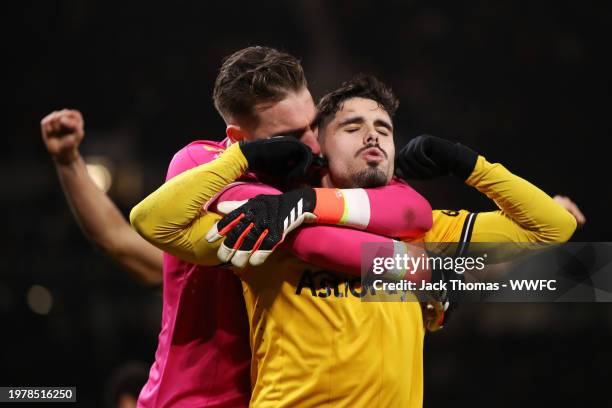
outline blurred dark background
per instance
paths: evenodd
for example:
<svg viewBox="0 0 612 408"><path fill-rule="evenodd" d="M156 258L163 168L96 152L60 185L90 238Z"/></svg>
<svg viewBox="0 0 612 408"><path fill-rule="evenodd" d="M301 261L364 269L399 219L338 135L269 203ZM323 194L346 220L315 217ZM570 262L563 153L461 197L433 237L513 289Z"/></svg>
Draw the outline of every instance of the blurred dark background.
<svg viewBox="0 0 612 408"><path fill-rule="evenodd" d="M609 177L610 97L610 51L612 3L537 1L348 1L299 0L293 1L136 3L101 1L22 1L5 10L3 60L8 111L3 145L1 210L6 224L0 241L4 260L0 280L1 364L0 385L76 385L81 406L103 407L104 387L114 368L128 360L153 362L162 304L159 294L144 287L91 248L75 224L40 138L39 121L48 112L64 107L79 108L85 116L87 133L80 151L93 163L102 163L113 177L109 193L126 215L131 207L162 182L171 155L193 139L222 139L225 125L214 109L211 98L213 83L222 57L242 47L259 44L274 46L301 57L315 99L359 71L376 74L394 88L402 101L396 119L398 145L421 132L458 140L533 182L550 194L565 194L574 200L587 216L587 224L575 233L574 241L610 241L608 216L612 205ZM426 339L425 407L440 407L451 403L461 406L612 406L608 387L611 376L612 304L487 304L462 307L448 328ZM490 202L451 179L414 185L438 208L492 209Z"/></svg>

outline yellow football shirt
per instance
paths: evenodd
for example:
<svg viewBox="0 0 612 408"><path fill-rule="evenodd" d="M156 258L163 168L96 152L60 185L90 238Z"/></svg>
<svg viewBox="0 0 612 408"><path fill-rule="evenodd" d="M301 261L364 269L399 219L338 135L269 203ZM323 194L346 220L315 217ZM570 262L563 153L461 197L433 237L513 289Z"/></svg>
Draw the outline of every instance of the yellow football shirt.
<svg viewBox="0 0 612 408"><path fill-rule="evenodd" d="M349 278L305 264L286 252L277 251L263 266L236 271L243 281L244 294L250 325L250 339L252 351L252 405L257 407L344 406L417 407L422 405L423 383L423 320L420 305L416 302L362 302L359 277ZM571 236L576 224L572 216L536 187L509 172L502 165L489 163L481 156L467 183L489 197L500 207L500 211L481 213L435 211L433 229L424 236L427 242L515 242L519 243L544 242L563 242ZM133 210L131 219L143 236L162 249L196 263L212 264L219 243L209 244L203 237L219 215L199 213L202 206L220 187L236 178L244 166L238 154L222 155L228 161L201 166L168 182ZM233 165L231 176L224 176L225 166ZM205 181L208 177L216 179L213 190Z"/></svg>
<svg viewBox="0 0 612 408"><path fill-rule="evenodd" d="M359 277L349 277L326 270L322 270L302 262L284 251L276 251L264 265L236 271L243 282L244 296L250 324L252 356L252 407L298 407L302 406L355 407L421 407L423 395L423 348L424 332L421 309L418 302L366 302L361 299L364 293Z"/></svg>

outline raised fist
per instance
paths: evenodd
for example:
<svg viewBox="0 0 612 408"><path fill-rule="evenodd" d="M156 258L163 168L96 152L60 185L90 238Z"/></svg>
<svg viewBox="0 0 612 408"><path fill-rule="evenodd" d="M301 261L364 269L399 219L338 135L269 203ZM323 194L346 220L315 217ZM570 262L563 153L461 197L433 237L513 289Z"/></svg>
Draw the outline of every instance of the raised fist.
<svg viewBox="0 0 612 408"><path fill-rule="evenodd" d="M84 136L84 121L80 112L76 110L63 109L63 110L52 112L41 120L41 129L42 137L48 152L52 156L60 162L66 164L75 160L78 156L78 147Z"/></svg>

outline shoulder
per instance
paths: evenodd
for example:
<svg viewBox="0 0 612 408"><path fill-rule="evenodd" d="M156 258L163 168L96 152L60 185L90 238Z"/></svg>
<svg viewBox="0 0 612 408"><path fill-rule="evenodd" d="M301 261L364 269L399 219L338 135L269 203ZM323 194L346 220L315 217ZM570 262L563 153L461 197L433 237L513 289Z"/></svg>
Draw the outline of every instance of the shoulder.
<svg viewBox="0 0 612 408"><path fill-rule="evenodd" d="M190 143L179 150L173 157L168 168L166 179L167 180L185 171L216 159L227 147L226 139L222 141L197 140Z"/></svg>

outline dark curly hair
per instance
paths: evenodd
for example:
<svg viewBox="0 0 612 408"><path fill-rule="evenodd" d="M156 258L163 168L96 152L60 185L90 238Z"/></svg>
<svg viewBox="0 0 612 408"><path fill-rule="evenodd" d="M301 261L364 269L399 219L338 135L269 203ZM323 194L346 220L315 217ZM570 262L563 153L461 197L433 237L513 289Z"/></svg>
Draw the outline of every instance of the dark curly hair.
<svg viewBox="0 0 612 408"><path fill-rule="evenodd" d="M374 100L392 117L395 113L399 105L399 101L395 96L392 90L382 82L372 75L358 74L350 80L345 82L337 89L329 93L322 97L317 106L317 115L314 122L315 126L322 128L342 107L344 101L352 98L359 97Z"/></svg>

